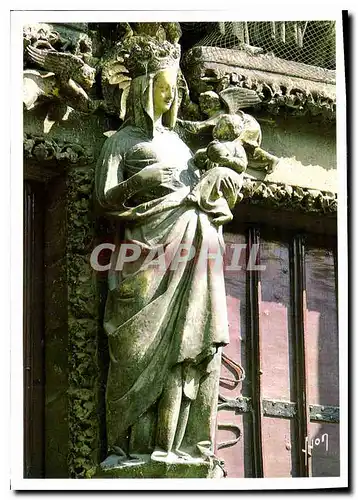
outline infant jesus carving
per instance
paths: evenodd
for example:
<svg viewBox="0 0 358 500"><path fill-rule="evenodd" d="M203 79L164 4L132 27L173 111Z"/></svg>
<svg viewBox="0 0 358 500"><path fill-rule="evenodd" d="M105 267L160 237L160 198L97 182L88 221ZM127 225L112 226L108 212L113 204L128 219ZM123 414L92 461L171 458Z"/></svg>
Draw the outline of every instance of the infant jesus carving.
<svg viewBox="0 0 358 500"><path fill-rule="evenodd" d="M263 150L258 146L256 130L252 129L252 135L250 129L245 122L245 116L250 116L242 114L222 114L213 129L212 134L214 138L206 148L202 148L197 151L194 157L194 161L200 169L207 170L219 165L228 167L240 174L244 173L248 165L248 160L246 151L243 144L250 149L250 156L254 160L261 162L265 160L265 169L266 173L272 172L278 161L278 158Z"/></svg>

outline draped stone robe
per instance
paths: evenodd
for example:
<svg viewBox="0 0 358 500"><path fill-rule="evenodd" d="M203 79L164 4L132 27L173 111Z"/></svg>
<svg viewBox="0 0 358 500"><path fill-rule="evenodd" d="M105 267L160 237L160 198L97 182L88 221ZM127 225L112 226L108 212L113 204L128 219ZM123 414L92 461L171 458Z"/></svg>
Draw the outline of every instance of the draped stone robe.
<svg viewBox="0 0 358 500"><path fill-rule="evenodd" d="M125 126L107 140L98 163L96 178L96 192L98 200L109 216L114 217L125 224L125 243L137 244L141 251L140 257L132 262L125 262L122 270L115 270L119 246L112 256L112 265L108 279L108 293L104 318L104 327L108 336L110 360L106 394L108 447L118 446L131 429L131 452L151 453L156 422L156 404L159 399L169 371L173 366L181 364L183 376L183 393L192 403L183 446L190 451L201 441L213 442L214 436L220 365L220 348L229 342L225 287L220 257L223 252L222 224L233 218L230 210L236 201L242 177L225 167L216 167L201 178L191 159L192 154L176 133L167 129L156 130L153 138L148 138L140 129L133 126ZM106 192L146 165L158 161L175 167L172 179L169 183L135 193L119 207L110 206L106 198ZM150 252L162 257L164 250L167 269L152 261L150 266L142 267ZM192 258L180 259L190 246L196 251Z"/></svg>

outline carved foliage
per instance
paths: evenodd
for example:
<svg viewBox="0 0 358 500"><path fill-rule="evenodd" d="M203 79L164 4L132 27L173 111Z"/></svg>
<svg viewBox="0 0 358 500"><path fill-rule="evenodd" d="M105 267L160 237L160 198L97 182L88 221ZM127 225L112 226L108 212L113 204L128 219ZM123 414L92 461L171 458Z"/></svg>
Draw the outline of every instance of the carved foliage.
<svg viewBox="0 0 358 500"><path fill-rule="evenodd" d="M42 23L25 25L23 29L23 37L24 49L29 45L44 47L51 47L60 52L69 52L77 56L82 58L85 62L89 63L92 55L92 40L85 32L80 29L74 29L74 27L59 25L54 25ZM24 53L24 58L25 66L28 61L27 51L25 50ZM78 22L75 26L81 26Z"/></svg>
<svg viewBox="0 0 358 500"><path fill-rule="evenodd" d="M79 169L74 169L69 172L67 181L68 187L68 234L67 247L68 316L69 396L69 469L72 477L91 477L95 472L96 464L98 463L99 433L97 386L98 369L97 360L97 339L98 333L97 302L97 293L95 276L89 262L89 252L94 234L92 215L92 199L94 170L90 168L85 170Z"/></svg>
<svg viewBox="0 0 358 500"><path fill-rule="evenodd" d="M23 142L24 148L24 157L26 158L33 159L44 164L52 162L58 163L62 165L69 164L87 165L93 163L94 159L91 151L81 145L64 141L59 139L48 139L41 136L35 136L25 133Z"/></svg>
<svg viewBox="0 0 358 500"><path fill-rule="evenodd" d="M242 203L247 203L261 205L274 208L289 209L304 212L329 213L335 213L337 210L337 195L333 193L284 184L263 182L249 179L245 179L241 192L244 196Z"/></svg>

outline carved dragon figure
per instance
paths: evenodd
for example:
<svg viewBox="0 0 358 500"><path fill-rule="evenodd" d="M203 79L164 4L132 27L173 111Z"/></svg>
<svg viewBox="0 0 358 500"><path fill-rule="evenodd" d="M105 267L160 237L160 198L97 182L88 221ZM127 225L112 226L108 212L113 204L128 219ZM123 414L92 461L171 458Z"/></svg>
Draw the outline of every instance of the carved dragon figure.
<svg viewBox="0 0 358 500"><path fill-rule="evenodd" d="M31 109L34 105L40 95L53 96L65 101L70 106L80 111L89 112L93 110L92 102L86 91L91 88L94 82L96 69L87 64L79 57L69 53L58 52L48 44L49 48L43 49L31 45L26 48L31 61L45 70L51 73L42 73L31 70L25 70L25 78L31 78L35 83L32 90L26 98L25 105L27 109Z"/></svg>

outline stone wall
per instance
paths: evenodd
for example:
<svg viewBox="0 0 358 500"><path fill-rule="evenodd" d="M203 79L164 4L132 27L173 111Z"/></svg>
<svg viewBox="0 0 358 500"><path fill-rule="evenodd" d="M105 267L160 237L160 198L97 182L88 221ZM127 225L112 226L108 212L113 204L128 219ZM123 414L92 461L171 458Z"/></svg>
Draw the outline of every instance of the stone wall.
<svg viewBox="0 0 358 500"><path fill-rule="evenodd" d="M46 477L90 477L98 463L101 443L100 438L99 394L101 389L98 380L101 374L98 368L99 300L96 274L90 266L90 255L95 244L96 219L93 209L93 193L95 160L105 139L103 132L109 126L99 117L73 115L70 120L58 127L53 127L46 136L42 131L43 121L38 112L27 112L24 121L24 133L25 178L40 180L46 183L45 218L45 255L44 259L45 273L45 369L46 373L45 444Z"/></svg>
<svg viewBox="0 0 358 500"><path fill-rule="evenodd" d="M100 446L99 437L98 393L98 341L99 321L98 317L99 305L96 276L90 265L89 258L94 242L95 224L92 207L93 180L94 170L93 165L71 168L47 184L45 232L45 334L46 407L45 411L46 477L89 477L98 463Z"/></svg>
<svg viewBox="0 0 358 500"><path fill-rule="evenodd" d="M68 417L68 378L69 374L68 357L68 310L67 277L67 188L65 180L62 176L48 183L46 189L45 236L44 266L45 280L44 291L45 357L45 476L50 478L67 477L68 473L68 446L69 440Z"/></svg>

